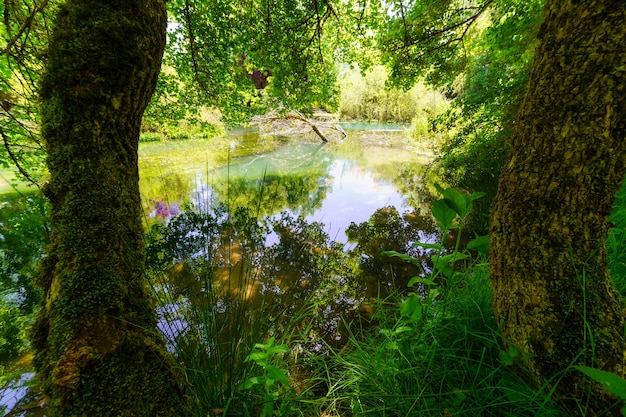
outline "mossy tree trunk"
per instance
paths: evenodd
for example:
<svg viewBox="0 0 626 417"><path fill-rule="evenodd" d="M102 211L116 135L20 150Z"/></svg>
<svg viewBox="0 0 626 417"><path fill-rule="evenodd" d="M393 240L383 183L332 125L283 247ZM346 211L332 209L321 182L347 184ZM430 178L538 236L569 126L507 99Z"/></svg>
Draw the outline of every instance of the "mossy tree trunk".
<svg viewBox="0 0 626 417"><path fill-rule="evenodd" d="M52 236L41 279L44 294L41 310L34 327L35 367L51 400L51 416L102 416L183 415L183 395L162 338L158 334L156 317L144 276L144 247L138 179L138 140L142 115L155 87L165 43L166 19L165 0L69 0L61 7L50 44L41 90L42 131L47 149L50 180L44 191L52 205Z"/></svg>
<svg viewBox="0 0 626 417"><path fill-rule="evenodd" d="M604 243L610 230L606 222L625 172L626 150L626 1L608 0L589 3L570 0L549 0L526 96L521 108L507 161L501 175L492 215L490 269L493 284L494 308L502 326L502 335L511 352L525 352L516 358L537 384L543 384L553 376L561 375L551 382L558 384L555 397L565 399L568 406L593 416L610 407L610 414L621 415L614 399L573 369L559 375L571 365L583 364L624 375L624 302L614 289L606 267Z"/></svg>

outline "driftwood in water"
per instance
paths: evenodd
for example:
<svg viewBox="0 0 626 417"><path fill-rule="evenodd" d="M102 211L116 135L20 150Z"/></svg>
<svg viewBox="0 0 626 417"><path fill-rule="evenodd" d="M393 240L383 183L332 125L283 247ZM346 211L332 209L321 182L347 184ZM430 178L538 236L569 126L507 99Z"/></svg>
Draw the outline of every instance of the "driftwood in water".
<svg viewBox="0 0 626 417"><path fill-rule="evenodd" d="M322 129L329 129L337 131L341 135L341 139L345 138L347 134L341 127L331 123L311 120L298 111L293 110L281 115L274 112L256 118L256 122L259 124L264 123L275 123L291 119L292 120L298 120L307 126L324 142L329 142L328 136L323 133Z"/></svg>

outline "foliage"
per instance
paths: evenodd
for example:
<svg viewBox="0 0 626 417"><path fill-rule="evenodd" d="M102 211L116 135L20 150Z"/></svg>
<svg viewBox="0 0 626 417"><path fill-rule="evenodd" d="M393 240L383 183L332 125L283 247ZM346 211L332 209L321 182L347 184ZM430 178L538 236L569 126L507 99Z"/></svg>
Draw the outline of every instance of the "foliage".
<svg viewBox="0 0 626 417"><path fill-rule="evenodd" d="M582 372L597 382L601 383L606 390L610 392L623 401L626 401L626 380L615 374L598 369L585 366L575 366L574 368L579 371ZM621 410L622 415L626 417L626 405Z"/></svg>
<svg viewBox="0 0 626 417"><path fill-rule="evenodd" d="M378 47L381 52L383 62L387 62L391 69L392 78L397 84L409 87L417 77L426 76L432 84L443 85L450 83L466 63L467 58L464 50L465 42L472 36L471 29L482 18L492 1L474 1L469 4L450 0L437 0L433 1L416 1L406 4L401 1L388 2L383 16L384 22L380 27L377 36Z"/></svg>
<svg viewBox="0 0 626 417"><path fill-rule="evenodd" d="M350 69L345 66L340 77L341 91L338 111L342 119L373 121L380 123L411 123L416 117L430 113L434 115L441 111L437 108L443 102L443 98L435 91L429 90L422 84L417 84L407 91L387 85L388 71L385 66L377 65L367 69L364 74L356 67Z"/></svg>
<svg viewBox="0 0 626 417"><path fill-rule="evenodd" d="M440 189L444 196L435 206L433 213L439 225L444 227L440 243L417 243L422 247L434 250L432 270L422 272L408 283L416 289L405 296L399 307L390 307L389 299L379 305L376 328L353 335L347 346L330 358L334 363L330 366L338 376L328 380L327 408L330 413L357 415L405 415L420 416L443 415L529 415L556 416L561 414L542 394L535 392L516 376L501 349L497 326L493 317L483 237L467 245L475 252L463 251L457 246L450 252L443 252L445 238L450 227L461 227L467 214L471 211L472 201L480 195L464 195L453 189ZM417 265L422 263L412 257L392 251L386 253Z"/></svg>
<svg viewBox="0 0 626 417"><path fill-rule="evenodd" d="M333 23L335 5L329 2L297 5L293 2L284 2L272 0L258 0L247 2L178 0L169 3L170 11L176 24L171 27L169 48L164 62L175 70L182 83L182 90L176 99L198 105L210 104L218 107L229 121L247 121L250 115L264 112L268 105L276 108L278 103L286 107L334 106L332 98L336 90L332 48L324 28Z"/></svg>
<svg viewBox="0 0 626 417"><path fill-rule="evenodd" d="M525 1L507 0L494 2L490 10L488 24L467 47L468 53L468 63L454 89L453 110L446 115L447 122L457 127L457 133L443 148L443 164L449 171L457 184L472 189L485 188L491 195L495 194L495 184L507 150L506 142L512 131L516 114L524 94L536 43L535 36L540 23L544 0Z"/></svg>
<svg viewBox="0 0 626 417"><path fill-rule="evenodd" d="M279 239L275 244L263 246L271 229L261 223L251 211L239 207L231 212L223 205L216 204L203 209L187 207L177 216L153 225L149 233L147 246L148 264L154 290L159 300L160 326L183 371L193 400L191 413L198 416L213 413L257 415L261 410L279 404L280 413L287 413L296 397L288 402L283 393L291 396L294 392L280 388L285 382L273 367L281 364L268 362L260 363L265 368L251 367L248 359L261 360L258 341L273 337L279 346L288 342L293 343L303 335L299 343L311 345L320 344L319 339L334 339L337 333L338 314L350 313L357 294L343 278L351 275L354 268L345 255L342 245L331 243L319 224L308 225L301 219L293 219L285 213L270 226ZM274 349L284 350L275 346L266 352L270 357ZM275 394L280 391L280 400Z"/></svg>
<svg viewBox="0 0 626 417"><path fill-rule="evenodd" d="M514 126L515 117L524 93L537 41L535 37L540 23L544 0L491 0L466 3L447 0L396 2L386 3L386 11L379 18L385 22L375 26L377 43L383 61L390 67L390 82L409 88L419 77L424 77L429 84L442 87L447 97L452 100L450 108L443 113L419 114L414 121L414 135L421 136L430 129L441 147L440 165L447 174L450 182L469 190L484 190L489 196L478 204L478 212L473 218L473 228L485 232L488 226L488 211L497 187L497 180L507 149L507 141Z"/></svg>
<svg viewBox="0 0 626 417"><path fill-rule="evenodd" d="M274 408L275 404L281 393L281 389L290 389L290 383L287 375L287 371L272 364L274 355L285 354L290 351L286 344L274 345L274 337L270 337L266 343L256 343L252 352L246 357L245 362L253 362L264 370L262 375L249 377L239 388L241 390L247 390L257 385L263 386L264 391L263 406L260 417L270 417L274 415Z"/></svg>
<svg viewBox="0 0 626 417"><path fill-rule="evenodd" d="M37 1L29 0L5 1L0 8L3 13L3 19L0 25L0 137L2 141L0 148L0 167L14 167L20 179L35 183L40 181L44 172L44 151L39 129L37 90L49 34L49 23L56 10L57 1L53 0Z"/></svg>
<svg viewBox="0 0 626 417"><path fill-rule="evenodd" d="M4 201L0 207L0 323L0 362L4 362L24 353L28 348L28 333L34 312L39 301L40 292L33 283L39 272L39 262L43 255L45 245L48 239L49 226L47 216L47 206L41 195L33 194L27 197L15 197Z"/></svg>

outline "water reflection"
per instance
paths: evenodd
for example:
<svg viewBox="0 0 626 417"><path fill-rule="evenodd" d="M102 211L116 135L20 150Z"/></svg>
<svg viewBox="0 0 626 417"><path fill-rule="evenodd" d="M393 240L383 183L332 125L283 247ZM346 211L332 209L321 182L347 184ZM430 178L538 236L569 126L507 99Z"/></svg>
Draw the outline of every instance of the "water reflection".
<svg viewBox="0 0 626 417"><path fill-rule="evenodd" d="M165 203L167 196L151 197L153 213L173 213L181 207L188 208L182 214L152 226L148 259L166 273L161 286L172 300L184 299L186 303L177 312L206 303L196 298L211 294L210 310L245 302L248 308L262 309L265 316L292 315L308 301L320 306L312 331L327 343L341 343L344 338L339 323L348 316L358 316L360 307L368 299L405 286L408 279L428 268L426 252L414 246L414 242L435 240L435 224L425 208L432 199L425 166L401 147L382 146L379 139L363 145L349 139L342 144L309 144L285 140L279 147L268 152L254 152L253 137L247 131L243 137L229 136L236 148L245 147L253 154L232 158L227 165L209 171L196 166L195 189L184 200ZM383 250L394 250L425 259L422 268L380 255ZM183 190L169 190L170 195L179 196ZM281 325L276 321L274 331Z"/></svg>
<svg viewBox="0 0 626 417"><path fill-rule="evenodd" d="M146 209L148 236L147 250L149 275L159 302L160 326L169 341L169 348L193 352L198 369L219 369L212 378L200 381L193 386L214 389L222 404L235 395L241 372L250 366L242 361L252 343L262 341L268 336L289 332L300 334L299 349L309 353L345 345L352 323L366 324L371 317L374 298L406 287L407 280L428 267L427 254L411 244L417 241L431 241L437 237L428 207L432 197L432 178L422 162L404 149L391 144L388 134L369 134L366 145L349 138L341 144L305 144L275 137L263 142L255 132L240 135L230 135L212 146L203 141L144 147L140 161L142 198ZM422 260L422 268L380 255L382 250L393 250L411 254ZM198 372L192 377L209 378L207 372ZM186 366L185 357L178 358Z"/></svg>
<svg viewBox="0 0 626 417"><path fill-rule="evenodd" d="M237 147L244 147L253 154L231 158L226 165L214 169L203 164L193 165L193 160L186 165L183 174L174 171L169 176L145 174L155 171L147 165L142 172L142 195L146 209L153 217L168 210L161 209L179 206L190 201L203 213L218 201L230 207L246 207L260 217L276 215L285 209L296 216L303 216L309 221L318 221L324 223L329 234L336 240L348 242L344 232L351 222L365 222L379 207L392 206L402 211L429 205L432 190L426 188L416 191L418 177L432 188L432 183L424 180L425 162L398 146L382 146L378 141L368 142L358 135L338 144L309 144L285 140L279 147L269 152L254 152L253 135L248 131L243 139L237 139ZM173 151L169 158L173 160L184 159L185 154L207 152L201 148L195 151L187 149L180 156ZM257 142L264 140L257 136Z"/></svg>

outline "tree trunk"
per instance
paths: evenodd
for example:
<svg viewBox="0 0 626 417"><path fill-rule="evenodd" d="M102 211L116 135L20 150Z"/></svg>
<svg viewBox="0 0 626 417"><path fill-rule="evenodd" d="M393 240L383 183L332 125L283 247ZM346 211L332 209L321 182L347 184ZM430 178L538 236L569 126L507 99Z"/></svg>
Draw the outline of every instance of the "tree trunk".
<svg viewBox="0 0 626 417"><path fill-rule="evenodd" d="M144 245L138 179L137 146L142 115L155 87L165 43L166 19L165 0L69 0L60 10L49 48L45 73L41 87L42 132L47 149L50 180L44 191L52 205L52 231L51 242L40 279L44 292L41 309L34 327L35 367L51 400L51 415L72 416L183 416L183 395L169 355L157 329L154 308L144 277Z"/></svg>
<svg viewBox="0 0 626 417"><path fill-rule="evenodd" d="M626 5L625 0L609 0L589 3L570 0L549 0L526 96L521 108L507 161L502 172L492 214L490 266L496 315L501 321L503 339L515 359L538 384L557 385L556 395L570 407L590 416L610 408L609 414L621 415L615 399L567 366L582 364L624 375L624 302L614 289L606 267L604 243L610 230L606 222L625 172L626 148L625 128L626 102Z"/></svg>

